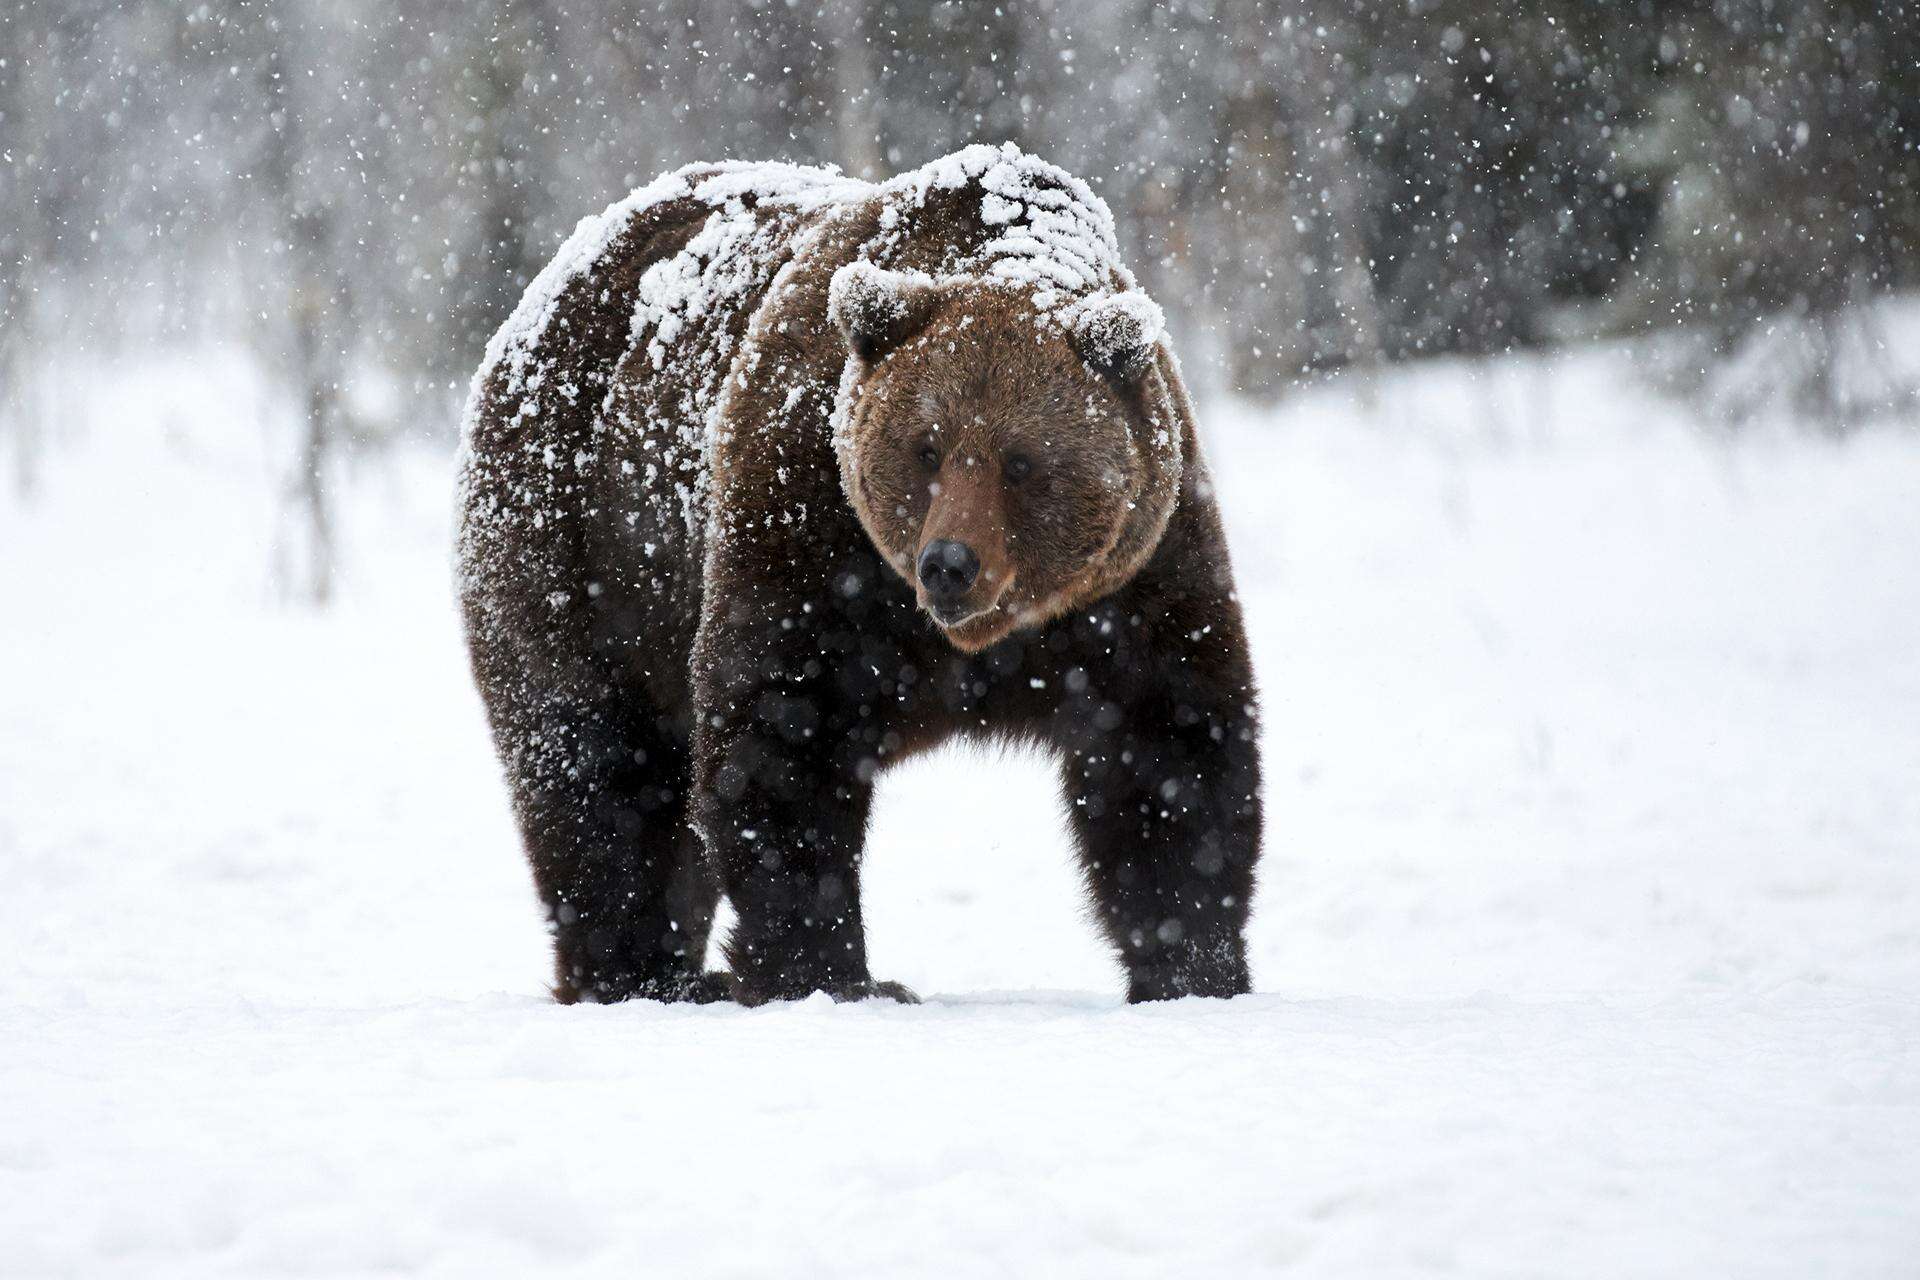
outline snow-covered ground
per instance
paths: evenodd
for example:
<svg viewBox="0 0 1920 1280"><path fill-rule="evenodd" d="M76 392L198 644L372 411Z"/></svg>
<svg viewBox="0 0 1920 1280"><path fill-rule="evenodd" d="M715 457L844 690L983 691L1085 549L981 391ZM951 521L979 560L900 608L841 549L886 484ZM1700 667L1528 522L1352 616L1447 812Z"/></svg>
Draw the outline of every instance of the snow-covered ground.
<svg viewBox="0 0 1920 1280"><path fill-rule="evenodd" d="M100 384L87 433L48 464L39 501L0 507L0 1275L1110 1275L1897 1276L1920 1264L1920 435L1884 429L1839 447L1788 436L1715 443L1641 388L1619 356L1419 368L1362 390L1330 385L1265 416L1216 405L1206 415L1266 688L1270 833L1254 926L1255 997L1130 1009L1084 918L1044 774L1034 761L945 754L886 780L867 874L875 971L921 990L925 1005L559 1008L544 1000L545 942L458 648L447 584L448 458L419 452L353 481L344 602L324 616L273 603L266 586L274 519L247 393L182 365ZM982 800L965 823L927 820L929 787L959 771Z"/></svg>

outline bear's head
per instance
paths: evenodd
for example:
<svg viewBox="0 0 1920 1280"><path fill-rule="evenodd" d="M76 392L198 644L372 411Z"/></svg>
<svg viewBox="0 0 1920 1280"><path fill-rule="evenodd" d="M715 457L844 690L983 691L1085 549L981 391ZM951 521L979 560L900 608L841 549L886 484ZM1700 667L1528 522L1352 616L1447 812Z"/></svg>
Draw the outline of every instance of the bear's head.
<svg viewBox="0 0 1920 1280"><path fill-rule="evenodd" d="M1181 475L1180 419L1158 358L1161 313L1142 293L1120 290L1040 309L1031 290L989 279L888 271L862 261L841 268L832 279L828 311L850 350L836 414L835 442L846 492L872 542L956 648L976 652L1019 628L1036 626L1110 592L1135 574L1159 542L1175 503Z"/></svg>

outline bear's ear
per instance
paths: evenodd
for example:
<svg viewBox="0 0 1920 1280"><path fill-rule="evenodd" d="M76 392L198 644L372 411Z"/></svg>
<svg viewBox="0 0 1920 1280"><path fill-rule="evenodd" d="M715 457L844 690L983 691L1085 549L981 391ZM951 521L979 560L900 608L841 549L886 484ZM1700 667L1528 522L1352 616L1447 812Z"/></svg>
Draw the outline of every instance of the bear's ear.
<svg viewBox="0 0 1920 1280"><path fill-rule="evenodd" d="M1146 294L1131 290L1090 299L1076 306L1068 318L1078 351L1088 364L1123 381L1133 382L1146 372L1165 325L1162 311Z"/></svg>
<svg viewBox="0 0 1920 1280"><path fill-rule="evenodd" d="M925 325L939 294L934 278L921 272L887 271L861 259L838 268L829 284L828 316L844 335L851 350L863 360L873 360L898 346Z"/></svg>

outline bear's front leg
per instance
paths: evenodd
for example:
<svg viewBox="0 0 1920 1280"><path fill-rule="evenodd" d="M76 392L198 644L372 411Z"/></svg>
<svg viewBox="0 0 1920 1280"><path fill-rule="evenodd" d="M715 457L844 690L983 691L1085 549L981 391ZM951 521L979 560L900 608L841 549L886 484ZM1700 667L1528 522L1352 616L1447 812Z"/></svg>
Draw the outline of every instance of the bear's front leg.
<svg viewBox="0 0 1920 1280"><path fill-rule="evenodd" d="M1100 924L1128 972L1130 1002L1197 996L1228 997L1251 990L1244 937L1261 829L1258 746L1250 686L1242 679L1212 684L1190 671L1126 692L1092 686L1065 708L1059 735L1064 788L1085 877Z"/></svg>
<svg viewBox="0 0 1920 1280"><path fill-rule="evenodd" d="M694 805L713 865L738 918L725 947L738 1001L749 1004L803 998L819 990L840 1001L882 996L913 1003L914 995L901 984L875 981L868 970L859 888L859 871L870 807L876 717L862 714L861 687L850 687L842 665L811 635L801 641L770 627L709 628L701 643ZM777 617L808 617L799 611Z"/></svg>

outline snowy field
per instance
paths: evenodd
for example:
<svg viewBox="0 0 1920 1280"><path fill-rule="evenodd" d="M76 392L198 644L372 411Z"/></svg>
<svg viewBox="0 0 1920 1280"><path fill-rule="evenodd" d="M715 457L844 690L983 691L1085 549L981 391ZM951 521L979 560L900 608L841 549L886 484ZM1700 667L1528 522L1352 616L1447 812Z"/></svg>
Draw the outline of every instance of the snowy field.
<svg viewBox="0 0 1920 1280"><path fill-rule="evenodd" d="M323 616L272 601L270 475L247 393L184 364L99 386L84 434L49 462L37 503L0 502L0 1276L1236 1276L1915 1276L1920 1256L1920 434L1883 429L1840 447L1786 434L1716 442L1638 386L1621 356L1443 366L1303 394L1279 413L1205 412L1266 691L1270 834L1253 924L1254 997L1132 1009L1084 918L1044 773L1032 759L940 755L886 780L867 875L874 969L926 995L924 1006L556 1007L544 999L545 941L458 645L447 581L450 459L422 452L352 480L343 603ZM982 799L964 823L928 820L930 788L959 772Z"/></svg>

